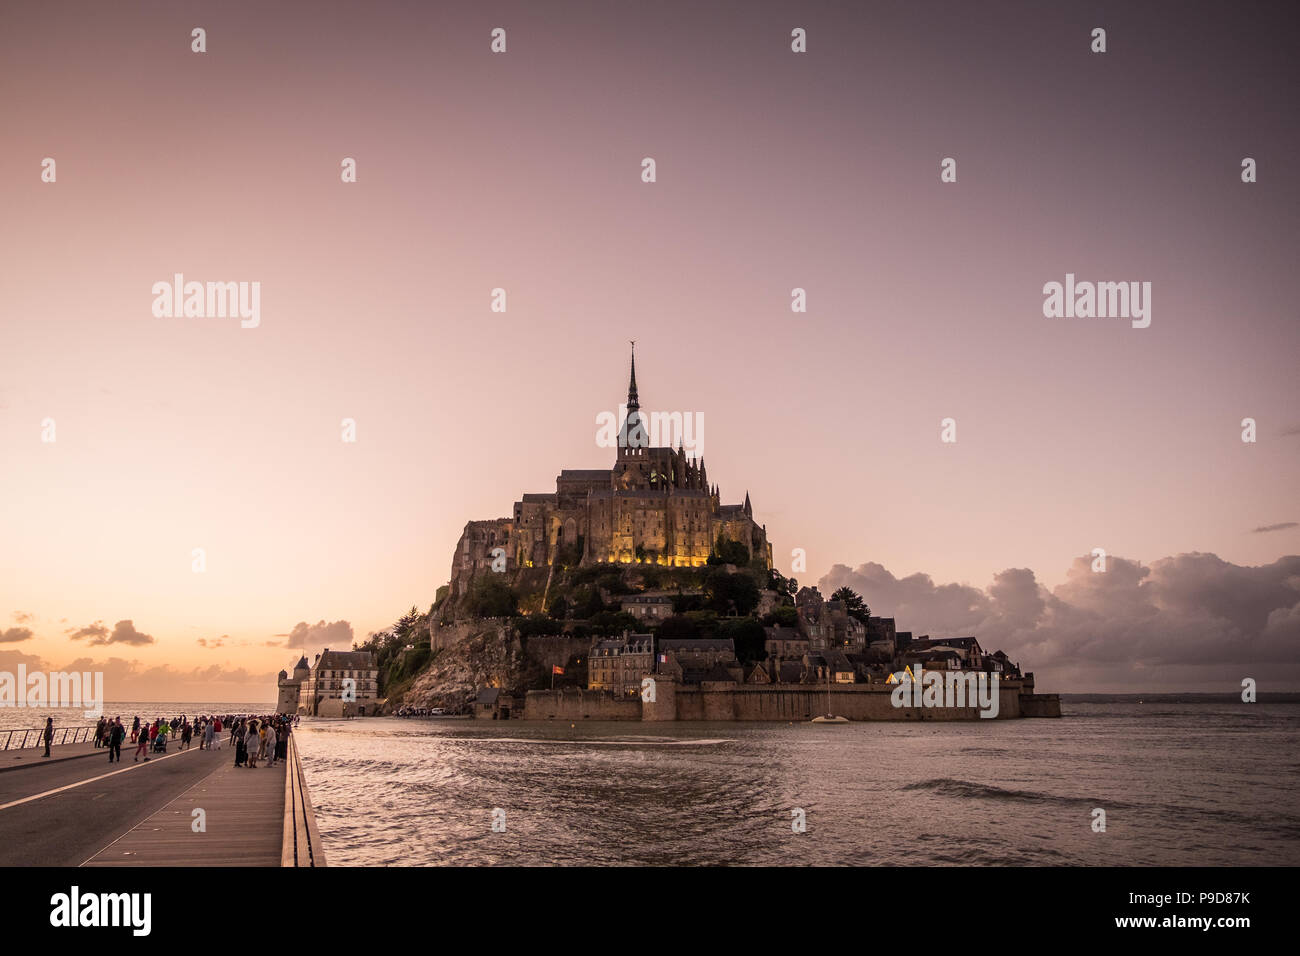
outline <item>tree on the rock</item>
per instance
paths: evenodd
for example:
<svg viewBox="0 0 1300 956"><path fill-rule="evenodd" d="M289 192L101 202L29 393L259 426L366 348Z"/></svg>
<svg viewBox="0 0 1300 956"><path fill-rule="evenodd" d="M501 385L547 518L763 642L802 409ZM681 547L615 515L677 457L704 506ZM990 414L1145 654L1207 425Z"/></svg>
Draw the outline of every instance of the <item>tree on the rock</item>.
<svg viewBox="0 0 1300 956"><path fill-rule="evenodd" d="M870 609L861 596L849 586L843 586L835 591L831 596L831 600L842 601L845 605L848 614L864 624L868 622L870 615Z"/></svg>

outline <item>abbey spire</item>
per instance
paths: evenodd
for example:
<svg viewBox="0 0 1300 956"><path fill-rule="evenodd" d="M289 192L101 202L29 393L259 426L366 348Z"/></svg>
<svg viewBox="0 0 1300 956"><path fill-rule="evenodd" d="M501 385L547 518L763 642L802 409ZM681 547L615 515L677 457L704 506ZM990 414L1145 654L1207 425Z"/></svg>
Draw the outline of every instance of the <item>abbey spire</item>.
<svg viewBox="0 0 1300 956"><path fill-rule="evenodd" d="M635 411L639 411L639 405L635 375L635 341L630 342L632 347L630 380L628 393L627 406L629 413Z"/></svg>
<svg viewBox="0 0 1300 956"><path fill-rule="evenodd" d="M630 378L628 392L626 417L619 432L618 441L619 448L618 453L620 458L642 454L638 449L645 449L649 443L649 430L639 411L639 403L635 375L635 344L633 340Z"/></svg>

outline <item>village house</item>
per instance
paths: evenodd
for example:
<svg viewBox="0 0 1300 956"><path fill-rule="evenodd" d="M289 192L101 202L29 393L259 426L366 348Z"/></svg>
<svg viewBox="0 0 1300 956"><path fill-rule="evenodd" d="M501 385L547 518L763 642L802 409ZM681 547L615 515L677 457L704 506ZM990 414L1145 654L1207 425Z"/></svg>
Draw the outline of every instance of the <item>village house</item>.
<svg viewBox="0 0 1300 956"><path fill-rule="evenodd" d="M654 652L652 634L630 634L625 631L621 639L600 640L593 644L588 659L588 689L610 691L617 697L638 695L643 677L654 670Z"/></svg>
<svg viewBox="0 0 1300 956"><path fill-rule="evenodd" d="M639 620L651 623L657 623L673 615L673 598L666 593L652 592L647 592L640 594L629 595L622 598L620 607L623 612L630 614Z"/></svg>
<svg viewBox="0 0 1300 956"><path fill-rule="evenodd" d="M658 672L688 684L699 683L707 678L710 673L717 674L715 667L719 665L737 681L743 680L743 670L735 655L734 642L730 639L666 639L660 641Z"/></svg>
<svg viewBox="0 0 1300 956"><path fill-rule="evenodd" d="M765 627L765 650L768 657L777 659L794 658L802 658L809 650L809 638L796 628L783 627L779 625Z"/></svg>

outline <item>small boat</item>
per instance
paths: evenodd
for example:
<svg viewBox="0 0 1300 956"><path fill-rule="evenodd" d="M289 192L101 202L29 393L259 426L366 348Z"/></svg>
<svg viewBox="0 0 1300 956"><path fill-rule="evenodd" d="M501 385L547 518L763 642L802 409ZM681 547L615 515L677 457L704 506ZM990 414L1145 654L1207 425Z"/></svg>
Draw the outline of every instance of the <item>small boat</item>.
<svg viewBox="0 0 1300 956"><path fill-rule="evenodd" d="M846 724L850 722L847 718L832 714L831 708L830 664L828 660L827 665L827 690L828 706L826 715L813 718L809 723L820 724Z"/></svg>

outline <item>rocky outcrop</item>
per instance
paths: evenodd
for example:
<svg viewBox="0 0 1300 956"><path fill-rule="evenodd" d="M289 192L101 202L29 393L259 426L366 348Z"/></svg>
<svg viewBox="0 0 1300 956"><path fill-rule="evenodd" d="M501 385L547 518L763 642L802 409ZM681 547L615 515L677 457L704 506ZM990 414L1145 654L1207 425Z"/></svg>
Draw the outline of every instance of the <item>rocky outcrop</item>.
<svg viewBox="0 0 1300 956"><path fill-rule="evenodd" d="M441 634L434 656L424 671L419 674L400 702L406 707L441 707L453 710L463 708L482 687L513 687L523 674L524 658L519 643L508 626L484 622L473 622L456 626L454 633Z"/></svg>

